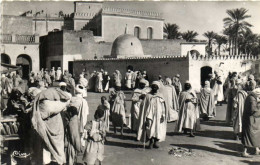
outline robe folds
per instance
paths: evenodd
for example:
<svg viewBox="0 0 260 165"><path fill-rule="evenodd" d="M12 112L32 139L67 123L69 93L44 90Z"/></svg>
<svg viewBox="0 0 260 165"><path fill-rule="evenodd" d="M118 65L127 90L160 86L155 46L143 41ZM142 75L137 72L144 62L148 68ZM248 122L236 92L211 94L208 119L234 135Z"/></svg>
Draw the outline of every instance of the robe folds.
<svg viewBox="0 0 260 165"><path fill-rule="evenodd" d="M68 165L73 165L75 161L76 155L77 157L77 152L80 152L81 150L80 134L79 129L79 121L77 116L75 115L69 119L69 123L67 127L66 135L67 141L67 145L65 145L65 149L66 159Z"/></svg>
<svg viewBox="0 0 260 165"><path fill-rule="evenodd" d="M103 91L103 84L102 86L103 76L101 72L99 73L98 73L96 77L95 88L95 92L99 92L102 93Z"/></svg>
<svg viewBox="0 0 260 165"><path fill-rule="evenodd" d="M34 158L38 161L38 160L42 161L42 156L43 148L46 148L47 151L49 151L56 161L60 164L62 164L66 162L64 150L64 129L63 122L61 117L60 112L64 110L68 104L69 96L59 89L57 88L52 88L45 90L38 94L35 99L34 102L32 114L32 118L31 119L33 128L37 133L38 136L36 136L34 148ZM38 164L43 164L39 161Z"/></svg>
<svg viewBox="0 0 260 165"><path fill-rule="evenodd" d="M253 92L251 93L249 93L245 101L244 110L242 120L242 136L241 140L243 145L247 147L260 147L260 116L259 97Z"/></svg>
<svg viewBox="0 0 260 165"><path fill-rule="evenodd" d="M170 85L164 85L166 86L162 86L159 90L163 97L165 101L166 106L167 116L166 115L167 122L172 122L178 120L178 116L179 106L177 94L174 86Z"/></svg>
<svg viewBox="0 0 260 165"><path fill-rule="evenodd" d="M165 102L162 95L159 93L153 95L149 93L148 93L145 98L143 102L142 108L140 110L139 120L140 122L138 130L137 139L137 140L144 141L149 140L149 139L153 138L157 138L161 143L161 141L165 141L166 135L167 122L166 117L167 116L166 111L166 107ZM146 122L149 121L149 124L148 129L145 125L145 121ZM165 120L161 123L161 117ZM145 136L146 137L148 138L145 140Z"/></svg>
<svg viewBox="0 0 260 165"><path fill-rule="evenodd" d="M234 99L237 94L238 89L237 91L237 89L232 87L232 88L229 89L227 101L227 105L226 118L226 122L229 123L232 121L234 114L234 109L233 105Z"/></svg>
<svg viewBox="0 0 260 165"><path fill-rule="evenodd" d="M213 88L215 97L215 102L218 102L216 101L220 102L224 100L223 85L223 81L222 76L221 76L217 77L217 78L215 82L215 84Z"/></svg>
<svg viewBox="0 0 260 165"><path fill-rule="evenodd" d="M83 133L84 129L85 124L86 126L87 121L87 117L89 113L89 107L87 101L83 98L79 96L76 96L71 98L70 106L73 106L77 108L78 112L79 123L79 127L80 133Z"/></svg>
<svg viewBox="0 0 260 165"><path fill-rule="evenodd" d="M199 118L199 114L198 109L196 104L197 102L196 94L190 91L184 91L180 93L179 98L179 103L180 107L179 114L179 119L176 127L178 132L182 132L183 127L184 128L189 129L194 129L196 126L197 119Z"/></svg>
<svg viewBox="0 0 260 165"><path fill-rule="evenodd" d="M109 121L110 113L110 103L109 105L108 101L105 101L104 105L102 105L102 104L97 107L97 109L100 109L104 111L104 123L106 127L106 130L108 133L109 129L110 119Z"/></svg>
<svg viewBox="0 0 260 165"><path fill-rule="evenodd" d="M242 119L244 110L244 106L245 100L247 96L247 92L246 92L243 90L239 90L237 93L237 94L234 99L233 105L234 109L233 128L235 133L237 134L242 132Z"/></svg>
<svg viewBox="0 0 260 165"><path fill-rule="evenodd" d="M149 92L146 88L144 89L135 89L132 97L131 115L131 129L135 131L139 130L138 129L139 123L139 114L141 105L143 101L140 97L141 95L145 95Z"/></svg>
<svg viewBox="0 0 260 165"><path fill-rule="evenodd" d="M208 88L202 88L200 92L200 113L204 115L207 115L207 117L216 117L216 110L215 106L214 93L211 89L212 88L206 89Z"/></svg>
<svg viewBox="0 0 260 165"><path fill-rule="evenodd" d="M111 111L111 116L112 122L114 126L121 126L125 124L126 124L126 115L125 104L125 100L124 102L125 97L124 93L122 91L118 91L116 92L115 92L113 97L114 97L113 103Z"/></svg>

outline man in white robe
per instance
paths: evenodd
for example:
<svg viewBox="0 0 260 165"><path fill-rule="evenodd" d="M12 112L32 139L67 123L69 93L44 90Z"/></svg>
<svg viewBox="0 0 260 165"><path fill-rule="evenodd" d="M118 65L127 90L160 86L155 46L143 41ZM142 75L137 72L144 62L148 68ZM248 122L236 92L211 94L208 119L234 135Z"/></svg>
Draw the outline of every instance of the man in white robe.
<svg viewBox="0 0 260 165"><path fill-rule="evenodd" d="M142 138L148 137L149 141L150 141L149 146L150 149L155 148L159 148L158 143L156 142L161 141L159 142L165 141L166 135L167 120L166 119L167 114L166 113L166 107L165 102L162 95L157 91L160 87L160 82L156 81L155 80L152 84L151 89L152 87L151 93L148 93L145 98L143 104L142 108L140 111L140 123L138 131L137 140L142 140L146 141Z"/></svg>

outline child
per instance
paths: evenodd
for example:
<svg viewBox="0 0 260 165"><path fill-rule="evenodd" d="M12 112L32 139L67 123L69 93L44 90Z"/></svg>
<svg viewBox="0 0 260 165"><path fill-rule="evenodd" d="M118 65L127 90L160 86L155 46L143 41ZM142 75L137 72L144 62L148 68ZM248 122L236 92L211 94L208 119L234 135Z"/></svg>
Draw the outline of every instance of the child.
<svg viewBox="0 0 260 165"><path fill-rule="evenodd" d="M67 142L67 146L66 146L65 147L66 161L68 165L73 165L78 152L82 151L81 150L80 136L79 129L79 122L77 108L72 106L70 108L69 106L67 110L68 116L68 124L66 128L66 134L65 132ZM66 145L66 142L65 144Z"/></svg>
<svg viewBox="0 0 260 165"><path fill-rule="evenodd" d="M97 109L94 116L95 120L93 120L86 125L84 131L84 139L86 139L86 148L83 156L83 160L85 164L90 165L94 165L97 159L99 161L99 165L101 165L104 158L103 153L104 155L104 144L106 133L106 127L104 122L103 121L104 115L104 111L100 109Z"/></svg>
<svg viewBox="0 0 260 165"><path fill-rule="evenodd" d="M116 86L115 91L112 92L110 97L111 109L111 118L114 128L114 132L116 135L116 127L119 126L121 127L121 135L123 135L123 126L126 125L126 114L125 103L124 98L125 100L125 96L123 92L122 90L121 92L121 88L120 86Z"/></svg>
<svg viewBox="0 0 260 165"><path fill-rule="evenodd" d="M110 110L110 106L109 102L108 102L106 97L104 96L102 96L101 99L101 104L96 108L99 109L100 109L104 111L104 123L106 126L106 130L109 131L109 124L110 120L109 122Z"/></svg>

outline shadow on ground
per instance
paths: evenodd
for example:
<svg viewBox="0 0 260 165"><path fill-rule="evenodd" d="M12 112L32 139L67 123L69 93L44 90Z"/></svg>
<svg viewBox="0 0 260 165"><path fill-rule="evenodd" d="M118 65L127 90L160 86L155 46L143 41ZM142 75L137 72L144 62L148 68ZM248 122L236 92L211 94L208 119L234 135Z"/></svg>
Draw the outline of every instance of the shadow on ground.
<svg viewBox="0 0 260 165"><path fill-rule="evenodd" d="M210 126L214 126L227 127L231 127L225 122L227 121L221 120L211 120L207 121L201 121L201 124Z"/></svg>
<svg viewBox="0 0 260 165"><path fill-rule="evenodd" d="M246 163L249 165L260 165L260 161L254 161L244 160L240 160L241 162Z"/></svg>
<svg viewBox="0 0 260 165"><path fill-rule="evenodd" d="M222 150L218 150L218 149L206 146L197 145L189 144L170 144L173 146L182 147L188 149L194 149L203 151L215 153L223 155L238 156L239 156L239 153L237 152Z"/></svg>
<svg viewBox="0 0 260 165"><path fill-rule="evenodd" d="M212 138L220 139L229 140L233 140L234 138L233 132L229 131L225 131L209 130L204 130L199 132L198 132L194 135L198 136Z"/></svg>

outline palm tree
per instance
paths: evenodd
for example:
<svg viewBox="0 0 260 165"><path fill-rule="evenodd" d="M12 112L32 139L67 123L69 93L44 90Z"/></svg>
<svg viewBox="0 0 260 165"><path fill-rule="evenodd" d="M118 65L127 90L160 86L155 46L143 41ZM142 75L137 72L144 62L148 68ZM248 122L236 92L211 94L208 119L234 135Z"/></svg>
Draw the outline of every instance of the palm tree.
<svg viewBox="0 0 260 165"><path fill-rule="evenodd" d="M229 55L233 55L234 53L233 54L234 50L234 45L233 47L234 43L234 29L232 27L228 27L224 29L223 34L227 36L228 40L228 45Z"/></svg>
<svg viewBox="0 0 260 165"><path fill-rule="evenodd" d="M234 40L235 50L234 54L237 54L238 40L238 33L245 30L248 30L252 25L245 21L243 21L247 18L251 17L252 16L245 14L249 11L244 8L237 9L239 8L236 9L228 10L225 12L230 16L223 19L225 27L229 27L233 29L234 31Z"/></svg>
<svg viewBox="0 0 260 165"><path fill-rule="evenodd" d="M216 34L214 38L216 42L218 45L218 55L220 55L221 44L222 45L227 43L227 38L225 36Z"/></svg>
<svg viewBox="0 0 260 165"><path fill-rule="evenodd" d="M194 31L189 31L188 29L188 31L181 34L183 39L187 41L185 42L192 42L197 40L195 39L198 35L198 33Z"/></svg>
<svg viewBox="0 0 260 165"><path fill-rule="evenodd" d="M167 39L180 39L181 35L181 33L179 31L179 26L176 24L174 24L166 23L164 26L163 30L165 31L163 32L167 34Z"/></svg>
<svg viewBox="0 0 260 165"><path fill-rule="evenodd" d="M212 42L214 38L216 35L216 33L212 31L208 31L206 32L202 35L208 39L208 44L207 49L208 55L212 55Z"/></svg>
<svg viewBox="0 0 260 165"><path fill-rule="evenodd" d="M243 53L247 55L251 55L255 53L258 48L259 50L259 46L260 36L256 34L252 33L252 31L250 30L248 30L241 34L239 38L240 39L239 46L239 50Z"/></svg>

